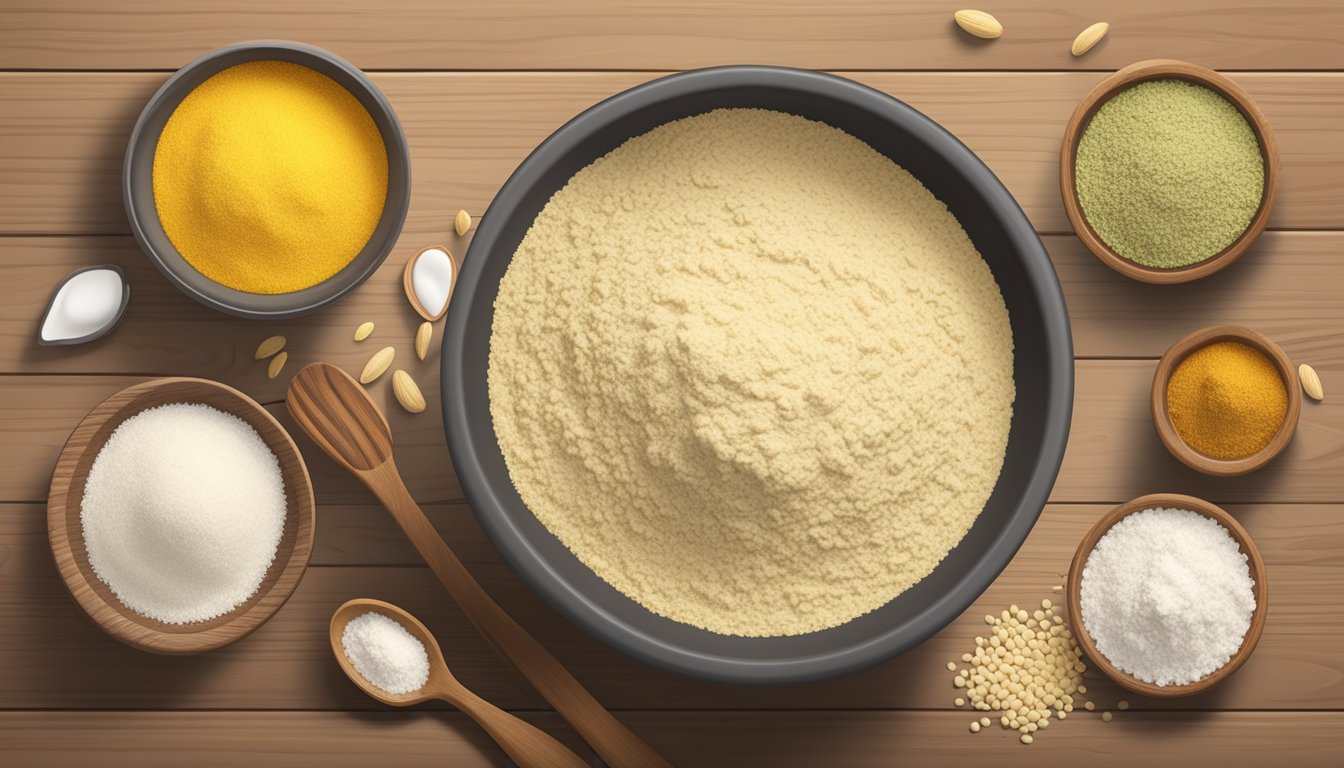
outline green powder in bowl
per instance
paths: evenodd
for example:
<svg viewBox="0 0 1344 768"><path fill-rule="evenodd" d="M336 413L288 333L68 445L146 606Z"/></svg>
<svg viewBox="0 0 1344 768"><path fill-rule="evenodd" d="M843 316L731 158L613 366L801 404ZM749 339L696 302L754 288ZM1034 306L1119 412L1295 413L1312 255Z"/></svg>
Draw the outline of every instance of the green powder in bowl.
<svg viewBox="0 0 1344 768"><path fill-rule="evenodd" d="M1180 79L1161 79L1138 84L1120 91L1099 108L1081 135L1075 158L1075 186L1083 214L1100 239L1122 257L1152 268L1177 268L1200 262L1221 252L1246 230L1261 204L1266 174L1258 139L1246 118L1232 103L1212 89Z"/></svg>

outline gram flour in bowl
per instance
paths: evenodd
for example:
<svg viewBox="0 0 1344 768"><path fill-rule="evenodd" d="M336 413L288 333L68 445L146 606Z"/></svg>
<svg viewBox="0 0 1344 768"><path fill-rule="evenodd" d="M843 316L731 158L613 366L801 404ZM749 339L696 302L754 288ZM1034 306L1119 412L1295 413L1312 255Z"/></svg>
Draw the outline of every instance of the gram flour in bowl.
<svg viewBox="0 0 1344 768"><path fill-rule="evenodd" d="M721 634L754 637L796 635L834 627L880 607L928 575L971 528L995 485L1004 459L1014 399L1013 344L1007 308L987 265L950 212L915 178L865 143L825 124L773 111L729 108L671 122L630 140L577 173L544 207L513 256L495 302L488 374L490 409L499 444L518 494L542 523L603 580L656 614Z"/></svg>

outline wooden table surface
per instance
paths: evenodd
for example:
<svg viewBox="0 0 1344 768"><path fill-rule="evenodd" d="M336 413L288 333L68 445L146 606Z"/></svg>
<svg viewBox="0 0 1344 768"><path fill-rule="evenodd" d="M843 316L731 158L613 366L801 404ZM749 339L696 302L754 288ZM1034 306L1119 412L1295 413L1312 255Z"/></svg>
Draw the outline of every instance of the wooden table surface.
<svg viewBox="0 0 1344 768"><path fill-rule="evenodd" d="M1102 11L1071 0L986 0L1008 31L995 43L968 39L950 21L961 1L813 0L750 2L327 0L121 0L0 0L0 501L0 765L236 766L501 765L507 758L461 715L441 710L388 711L357 692L330 657L325 626L335 606L356 595L388 599L416 613L437 633L452 667L467 685L585 751L573 732L478 639L372 498L303 440L320 503L314 563L288 605L254 636L219 652L188 658L156 658L103 637L64 593L47 548L44 499L56 455L72 427L98 400L133 382L164 375L198 375L238 386L281 413L285 380L269 381L251 351L268 334L289 336L290 369L321 358L356 371L371 348L349 341L354 326L369 319L407 355L416 322L402 295L400 270L409 254L434 241L465 252L451 225L459 207L478 215L515 165L560 123L605 95L679 69L738 62L834 70L899 97L946 126L987 162L1020 201L1051 252L1069 304L1077 356L1077 392L1070 443L1052 500L1018 557L968 613L918 649L867 672L819 685L753 690L700 683L652 670L605 647L547 608L503 565L470 515L449 465L436 401L418 417L390 408L398 462L437 526L488 590L608 705L678 766L739 766L1038 765L1074 758L1095 766L1130 765L1153 755L1174 765L1344 764L1344 224L1344 5L1337 1L1118 0ZM151 267L129 235L118 182L122 156L133 121L151 93L174 69L211 48L255 38L292 38L328 48L371 72L403 120L412 151L414 192L404 234L383 269L353 296L317 315L284 323L247 322L212 313L175 290ZM1176 701L1143 701L1088 673L1089 696L1104 710L1131 701L1111 722L1079 711L1026 746L997 726L972 736L944 663L969 650L985 613L1051 596L1085 527L1113 504L1155 490L1192 493L1226 505L1257 539L1269 569L1272 611L1259 648L1244 668L1210 694ZM1161 288L1129 282L1100 265L1069 232L1057 188L1057 147L1076 100L1110 70L1152 56L1182 58L1224 70L1258 101L1278 132L1283 180L1269 232L1237 266L1197 284ZM1148 419L1147 394L1156 360L1172 341L1194 328L1224 322L1249 324L1279 341L1294 360L1316 365L1333 399L1305 404L1296 440L1273 465L1249 477L1220 481L1187 471L1163 450ZM96 262L122 265L134 285L129 310L115 334L89 346L40 349L33 339L51 287L71 269ZM1082 60L1068 55L1073 35L1101 18L1111 22L1110 36ZM415 373L427 392L437 390L437 352ZM391 406L386 380L373 393Z"/></svg>

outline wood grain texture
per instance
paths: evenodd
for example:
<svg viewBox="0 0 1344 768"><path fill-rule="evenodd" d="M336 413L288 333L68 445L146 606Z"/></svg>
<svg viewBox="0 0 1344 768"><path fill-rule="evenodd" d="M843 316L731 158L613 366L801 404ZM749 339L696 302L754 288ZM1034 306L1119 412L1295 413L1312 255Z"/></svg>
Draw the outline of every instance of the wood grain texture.
<svg viewBox="0 0 1344 768"><path fill-rule="evenodd" d="M257 343L271 334L284 333L290 355L288 373L321 358L356 373L375 350L392 344L435 408L442 323L438 324L428 358L422 362L410 357L418 320L402 291L402 260L410 256L401 249L353 295L317 314L294 320L258 323L216 313L187 298L161 276L129 237L107 237L0 237L0 264L5 265L0 287L0 373L48 373L187 374L223 380L268 403L281 400L288 375L268 383L264 364L252 360ZM1235 323L1251 326L1290 348L1295 356L1316 365L1344 364L1344 347L1337 340L1344 325L1344 232L1268 232L1234 268L1193 285L1151 286L1117 278L1070 236L1043 237L1059 276L1069 309L1076 354L1081 357L1157 358L1181 335L1204 326ZM127 313L113 333L93 343L65 349L41 348L36 341L41 312L55 283L75 268L103 262L122 266L134 287ZM355 327L368 320L377 324L373 336L360 344L351 340ZM465 240L453 246L464 251Z"/></svg>
<svg viewBox="0 0 1344 768"><path fill-rule="evenodd" d="M1230 8L1213 0L1132 0L1094 9L1066 0L997 0L988 8L1006 27L1001 40L974 40L954 27L951 14L964 4L947 2L910 3L881 0L752 0L732 3L698 0L677 2L594 0L496 0L474 3L444 3L433 0L392 0L376 3L322 0L242 1L127 0L113 10L97 0L50 0L7 10L0 25L0 67L174 69L208 49L257 37L297 39L328 48L366 69L676 69L739 63L765 63L814 68L905 69L1117 68L1139 59L1175 55L1218 68L1338 68L1343 51L1336 32L1344 21L1344 9L1331 0L1300 0L1284 7L1269 0L1251 0ZM1070 44L1081 30L1098 19L1111 22L1109 36L1084 58L1071 57Z"/></svg>
<svg viewBox="0 0 1344 768"><path fill-rule="evenodd" d="M1191 744L1192 765L1256 768L1271 765L1316 768L1338 765L1343 752L1335 735L1344 724L1344 714L1335 712L1116 713L1113 722L1104 722L1098 713L1076 714L1042 732L1029 748L995 725L980 734L967 733L968 714L945 712L682 712L648 711L628 713L631 723L676 764L698 768L812 768L816 766L955 768L978 764L999 766L1084 765L1093 768L1131 768ZM365 768L372 765L479 767L508 765L503 755L458 713L355 713L145 712L99 713L0 713L0 734L10 754L32 768L67 768L72 765L117 768L174 768L186 764L199 767ZM579 746L551 714L527 713L524 718Z"/></svg>
<svg viewBox="0 0 1344 768"><path fill-rule="evenodd" d="M360 596L388 600L412 612L434 632L451 667L464 684L496 704L512 709L545 707L545 702L482 641L378 506L319 507L315 563L284 610L245 641L204 656L159 658L132 651L102 636L63 593L45 547L40 506L0 504L0 624L8 628L0 640L0 708L367 709L378 707L347 681L332 659L326 636L331 615L346 600ZM1111 507L1104 505L1051 505L1003 575L959 620L913 651L867 672L818 685L771 688L738 688L701 683L656 671L628 659L590 637L552 611L501 562L464 505L431 505L426 510L436 527L490 594L564 663L602 703L617 710L637 708L796 709L950 708L957 691L944 664L973 649L973 638L985 631L982 617L1016 604L1028 605L1047 597L1059 603L1068 564L1085 531ZM1168 702L1152 702L1126 694L1091 670L1085 675L1090 697L1104 708L1128 698L1136 708L1225 709L1337 708L1344 697L1344 650L1334 639L1344 632L1344 605L1335 597L1344 587L1344 505L1227 505L1255 539L1268 568L1272 607L1260 644L1244 668L1209 694Z"/></svg>
<svg viewBox="0 0 1344 768"><path fill-rule="evenodd" d="M1148 492L1178 490L1218 502L1344 502L1344 486L1339 481L1339 463L1344 457L1344 397L1304 403L1296 435L1279 457L1256 473L1236 478L1211 478L1182 465L1160 445L1148 405L1156 360L1079 360L1076 365L1076 397L1069 443L1051 499L1060 502L1120 502ZM76 423L103 397L143 378L118 376L0 375L0 501L44 500L49 476L62 443ZM390 382L378 381L369 389L392 425L397 463L414 498L421 503L463 498L444 443L439 405L435 397L425 412L411 415L393 403ZM278 403L269 409L294 436L307 462L319 503L367 502L367 492L300 433ZM1326 383L1344 379L1344 360L1326 363L1302 354L1291 343L1282 345L1294 362L1311 361ZM271 382L251 387L248 380L239 387L266 403ZM437 383L428 371L420 380L426 391L436 391ZM250 376L265 380L259 366Z"/></svg>
<svg viewBox="0 0 1344 768"><path fill-rule="evenodd" d="M425 73L374 73L402 121L410 144L414 189L404 235L391 256L398 263L432 242L457 243L452 221L458 208L479 216L501 184L529 151L569 118L602 99L659 75L652 73ZM0 233L105 234L129 232L118 182L123 156L135 118L167 73L0 73L0 171ZM1058 185L1058 153L1065 125L1077 102L1106 75L1100 72L1022 73L850 73L841 73L902 99L948 128L989 164L1042 232L1069 232ZM1344 73L1232 73L1230 77L1249 92L1266 114L1279 141L1283 178L1269 227L1344 229L1344 209L1337 204L1344 191L1344 148L1335 131L1344 121Z"/></svg>

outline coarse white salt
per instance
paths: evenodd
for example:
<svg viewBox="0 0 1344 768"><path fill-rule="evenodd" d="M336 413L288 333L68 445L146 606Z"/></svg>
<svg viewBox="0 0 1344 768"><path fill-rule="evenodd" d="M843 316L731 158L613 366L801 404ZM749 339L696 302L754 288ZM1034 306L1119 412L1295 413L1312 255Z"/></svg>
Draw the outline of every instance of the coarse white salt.
<svg viewBox="0 0 1344 768"><path fill-rule="evenodd" d="M251 425L234 416L202 404L175 403L149 409L127 419L115 430L94 461L86 481L80 509L84 543L92 570L127 607L143 615L172 625L209 620L237 608L255 594L274 559L283 531L287 507L282 474L276 457Z"/></svg>
<svg viewBox="0 0 1344 768"><path fill-rule="evenodd" d="M428 656L425 646L397 621L379 613L369 611L347 622L342 634L342 646L346 657L360 674L374 687L391 694L408 694L420 690L428 682L429 670Z"/></svg>
<svg viewBox="0 0 1344 768"><path fill-rule="evenodd" d="M1146 682L1161 686L1186 684L1200 680L1224 666L1239 649L1251 623L1256 606L1253 581L1247 559L1230 533L1216 521L1186 509L1156 508L1130 514L1114 525L1098 542L1084 566L1080 588L1081 617L1098 650L1118 668Z"/></svg>

